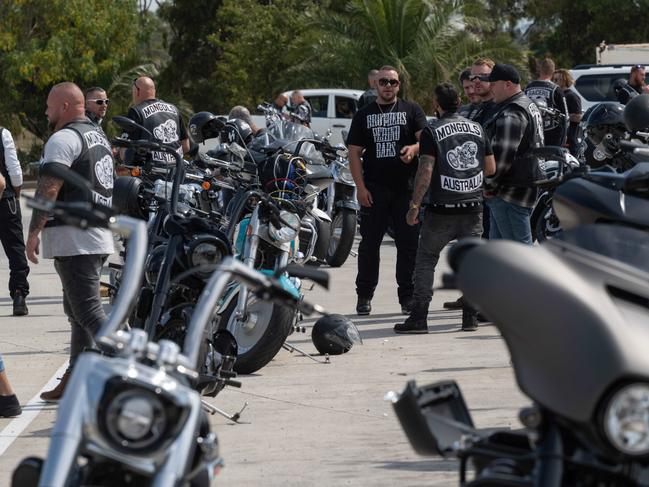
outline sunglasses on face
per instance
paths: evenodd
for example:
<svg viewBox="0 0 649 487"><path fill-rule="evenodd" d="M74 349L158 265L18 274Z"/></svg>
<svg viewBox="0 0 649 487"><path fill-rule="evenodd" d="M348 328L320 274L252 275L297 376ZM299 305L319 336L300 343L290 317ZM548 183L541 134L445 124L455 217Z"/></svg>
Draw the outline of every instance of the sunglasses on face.
<svg viewBox="0 0 649 487"><path fill-rule="evenodd" d="M469 77L469 80L473 82L479 81L484 82L488 82L489 75L487 74L483 75L474 75Z"/></svg>
<svg viewBox="0 0 649 487"><path fill-rule="evenodd" d="M110 101L109 99L90 99L86 101L97 103L96 104L101 106L105 104L106 105L108 105Z"/></svg>
<svg viewBox="0 0 649 487"><path fill-rule="evenodd" d="M400 84L399 80L395 79L382 78L378 80L379 84L379 85L384 87L388 85L392 86L393 87L397 86Z"/></svg>

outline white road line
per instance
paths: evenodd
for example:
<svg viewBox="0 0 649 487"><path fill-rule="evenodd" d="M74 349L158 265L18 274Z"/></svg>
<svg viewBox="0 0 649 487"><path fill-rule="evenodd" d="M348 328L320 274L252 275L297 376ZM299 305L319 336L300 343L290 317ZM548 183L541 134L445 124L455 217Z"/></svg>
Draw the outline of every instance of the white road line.
<svg viewBox="0 0 649 487"><path fill-rule="evenodd" d="M40 394L45 391L53 389L58 383L58 378L63 375L68 365L67 362L61 366L42 389L25 405L23 405L23 410L22 414L11 421L0 433L0 456L4 453L37 416L40 412L48 403L43 402L40 398Z"/></svg>

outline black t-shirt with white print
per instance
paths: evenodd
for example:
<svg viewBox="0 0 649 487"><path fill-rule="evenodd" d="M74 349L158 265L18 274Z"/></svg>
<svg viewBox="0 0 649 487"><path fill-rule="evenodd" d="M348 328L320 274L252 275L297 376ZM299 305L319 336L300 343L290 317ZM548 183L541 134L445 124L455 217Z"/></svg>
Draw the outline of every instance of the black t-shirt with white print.
<svg viewBox="0 0 649 487"><path fill-rule="evenodd" d="M372 183L390 187L397 190L408 190L408 180L416 173L417 166L416 161L406 165L398 156L403 147L417 143L416 133L426 127L427 123L426 117L422 109L415 103L397 99L393 104L381 105L375 102L364 107L356 113L352 121L347 141L348 145L353 145L365 148L363 156L363 175L365 183Z"/></svg>

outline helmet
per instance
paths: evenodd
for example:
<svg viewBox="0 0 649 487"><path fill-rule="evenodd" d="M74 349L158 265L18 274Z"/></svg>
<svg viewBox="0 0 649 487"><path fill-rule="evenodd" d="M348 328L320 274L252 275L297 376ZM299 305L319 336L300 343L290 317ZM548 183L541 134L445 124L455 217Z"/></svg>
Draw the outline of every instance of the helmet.
<svg viewBox="0 0 649 487"><path fill-rule="evenodd" d="M245 146L252 140L253 136L252 130L249 124L239 119L231 119L226 122L220 133L221 141L223 143L236 143Z"/></svg>
<svg viewBox="0 0 649 487"><path fill-rule="evenodd" d="M623 115L624 121L628 130L635 132L638 131L644 131L649 130L649 95L643 94L632 99L625 107Z"/></svg>
<svg viewBox="0 0 649 487"><path fill-rule="evenodd" d="M259 179L264 190L270 195L275 198L287 200L291 200L300 199L306 183L306 177L307 173L304 158L297 156L293 156L289 154L279 154L276 156L267 158L259 164L258 171Z"/></svg>
<svg viewBox="0 0 649 487"><path fill-rule="evenodd" d="M146 203L141 199L141 192L143 191L142 182L139 178L128 176L120 176L115 179L113 190L112 204L114 209L123 214L136 218L148 220L148 211Z"/></svg>
<svg viewBox="0 0 649 487"><path fill-rule="evenodd" d="M604 102L596 105L587 113L588 117L584 123L584 129L586 136L596 149L600 151L606 158L612 158L619 150L619 141L624 138L626 131L626 127L624 123L623 116L625 108L622 104L614 102Z"/></svg>
<svg viewBox="0 0 649 487"><path fill-rule="evenodd" d="M311 337L314 345L320 354L339 355L348 352L355 343L362 344L362 340L358 330L354 323L344 315L336 314L333 314L324 316L317 320L313 327Z"/></svg>
<svg viewBox="0 0 649 487"><path fill-rule="evenodd" d="M627 79L622 78L615 81L612 85L612 89L616 99L621 103L625 105L634 97L638 96L638 94L634 88L629 85Z"/></svg>
<svg viewBox="0 0 649 487"><path fill-rule="evenodd" d="M189 122L189 132L194 142L201 143L208 139L214 138L218 137L223 124L222 120L211 113L206 111L201 111L192 116Z"/></svg>

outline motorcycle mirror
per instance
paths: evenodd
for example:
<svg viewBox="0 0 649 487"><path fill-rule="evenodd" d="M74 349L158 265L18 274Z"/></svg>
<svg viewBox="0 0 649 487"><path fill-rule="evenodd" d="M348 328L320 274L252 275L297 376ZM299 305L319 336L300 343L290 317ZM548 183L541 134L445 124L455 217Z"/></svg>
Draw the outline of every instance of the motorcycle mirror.
<svg viewBox="0 0 649 487"><path fill-rule="evenodd" d="M41 166L39 173L42 176L48 176L62 180L66 183L82 191L83 193L83 201L92 201L92 188L89 182L77 173L66 166L62 164L54 163L48 163Z"/></svg>
<svg viewBox="0 0 649 487"><path fill-rule="evenodd" d="M150 139L154 138L152 133L144 127L127 117L121 116L116 116L111 119L116 124L122 129L127 132L133 132L139 130L141 130L148 135Z"/></svg>
<svg viewBox="0 0 649 487"><path fill-rule="evenodd" d="M324 288L329 290L329 275L327 272L311 268L296 264L288 264L284 269L280 269L276 272L276 276L278 276L285 272L292 276L302 279L308 279L314 282Z"/></svg>

